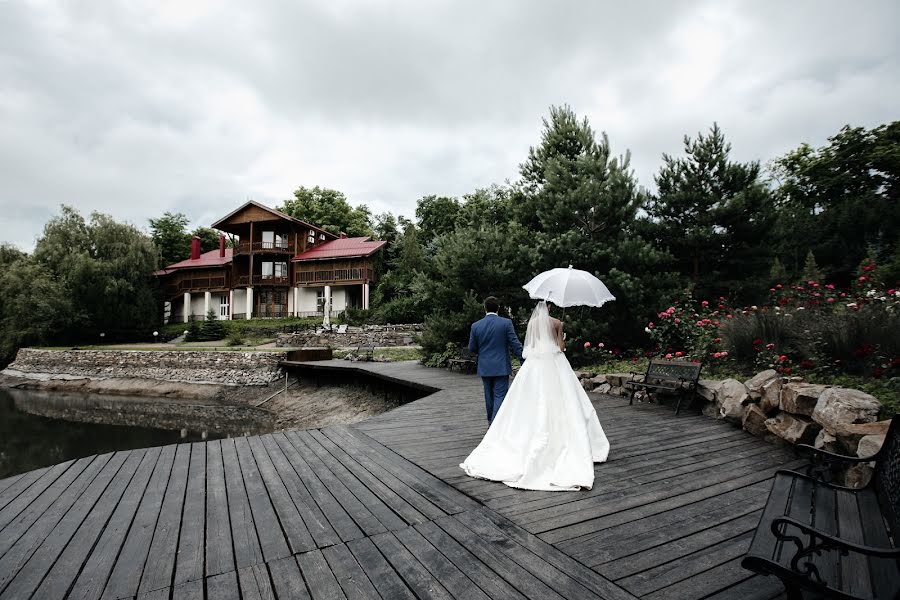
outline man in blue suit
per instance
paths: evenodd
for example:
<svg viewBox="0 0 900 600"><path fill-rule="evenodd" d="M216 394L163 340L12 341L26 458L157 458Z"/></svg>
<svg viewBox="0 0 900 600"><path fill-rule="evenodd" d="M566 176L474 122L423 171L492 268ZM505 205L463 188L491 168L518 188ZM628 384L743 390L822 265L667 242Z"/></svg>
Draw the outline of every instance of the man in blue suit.
<svg viewBox="0 0 900 600"><path fill-rule="evenodd" d="M469 351L478 354L477 372L483 381L487 418L490 425L500 408L509 388L509 377L512 373L510 351L514 353L518 358L522 359L522 345L517 337L511 320L498 316L499 302L494 296L488 296L484 302L486 316L472 325L469 343Z"/></svg>

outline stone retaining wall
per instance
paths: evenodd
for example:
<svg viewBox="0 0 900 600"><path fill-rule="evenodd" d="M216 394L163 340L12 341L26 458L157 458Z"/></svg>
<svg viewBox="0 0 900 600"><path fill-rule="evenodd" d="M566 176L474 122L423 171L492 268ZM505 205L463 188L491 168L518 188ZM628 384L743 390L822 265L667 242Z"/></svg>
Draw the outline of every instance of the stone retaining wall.
<svg viewBox="0 0 900 600"><path fill-rule="evenodd" d="M383 326L373 325L362 327L348 327L346 332L337 334L337 326L330 332L304 331L277 335L276 347L320 347L327 346L348 347L366 345L373 345L381 347L408 346L415 344L423 328L421 324L409 325L387 325Z"/></svg>
<svg viewBox="0 0 900 600"><path fill-rule="evenodd" d="M881 404L875 397L858 390L807 383L798 377L783 377L773 370L766 370L743 382L733 379L719 381L699 380L698 395L705 401L701 412L707 416L728 421L756 436L778 443L806 444L840 454L863 457L871 456L881 447L890 424L889 420L878 421ZM582 372L579 376L585 390L627 397L631 391L623 384L632 378L630 374L606 374L594 376ZM870 468L864 464L840 474L845 485L858 485L870 475ZM635 393L635 400L644 401L648 397L644 391Z"/></svg>
<svg viewBox="0 0 900 600"><path fill-rule="evenodd" d="M284 375L277 362L286 358L285 352L178 351L49 350L23 348L19 350L15 360L7 369L26 374L39 374L91 378L140 378L166 381L234 385L265 385L278 380Z"/></svg>

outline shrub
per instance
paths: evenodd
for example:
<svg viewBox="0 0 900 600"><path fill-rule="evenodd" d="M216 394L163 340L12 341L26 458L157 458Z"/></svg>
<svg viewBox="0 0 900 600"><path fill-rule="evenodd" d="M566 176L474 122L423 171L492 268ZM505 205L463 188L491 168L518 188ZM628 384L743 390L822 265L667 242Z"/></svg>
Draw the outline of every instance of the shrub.
<svg viewBox="0 0 900 600"><path fill-rule="evenodd" d="M206 319L202 324L200 328L200 340L207 341L222 340L226 335L226 331L223 322L219 320L214 310L210 309L206 315Z"/></svg>
<svg viewBox="0 0 900 600"><path fill-rule="evenodd" d="M240 332L235 330L231 332L227 339L226 344L231 347L236 346L240 346L245 344L245 339L241 336Z"/></svg>
<svg viewBox="0 0 900 600"><path fill-rule="evenodd" d="M443 351L434 353L427 355L424 363L426 366L439 368L444 366L449 359L459 358L460 354L460 347L456 344L452 342L448 342Z"/></svg>
<svg viewBox="0 0 900 600"><path fill-rule="evenodd" d="M200 341L202 336L200 323L199 323L194 315L189 315L189 322L187 332L185 336L185 342L191 342Z"/></svg>
<svg viewBox="0 0 900 600"><path fill-rule="evenodd" d="M367 309L359 309L348 307L341 314L339 320L345 322L350 325L356 326L360 326L364 325L370 321L372 313L372 311Z"/></svg>

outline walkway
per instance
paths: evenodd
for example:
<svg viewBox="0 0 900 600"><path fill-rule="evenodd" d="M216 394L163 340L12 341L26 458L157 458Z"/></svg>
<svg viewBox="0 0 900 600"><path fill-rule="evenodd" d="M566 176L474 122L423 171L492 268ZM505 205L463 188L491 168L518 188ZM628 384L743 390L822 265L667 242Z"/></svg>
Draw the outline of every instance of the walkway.
<svg viewBox="0 0 900 600"><path fill-rule="evenodd" d="M781 593L777 583L742 570L739 563L766 498L772 472L792 459L787 453L727 425L701 417L675 417L670 410L653 405L628 406L619 399L600 398L595 402L612 446L611 461L597 466L595 488L591 492L549 493L514 491L504 485L464 478L456 466L485 432L479 379L407 363L384 364L330 361L304 364L301 369L355 370L440 391L360 424L140 450L83 458L0 481L0 599L15 598L279 598L707 598L773 598Z"/></svg>

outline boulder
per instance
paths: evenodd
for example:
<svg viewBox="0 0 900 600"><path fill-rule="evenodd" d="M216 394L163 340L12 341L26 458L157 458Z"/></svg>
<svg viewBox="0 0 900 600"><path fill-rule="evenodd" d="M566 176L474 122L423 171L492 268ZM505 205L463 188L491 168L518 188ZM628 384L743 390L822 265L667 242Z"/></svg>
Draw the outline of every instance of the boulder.
<svg viewBox="0 0 900 600"><path fill-rule="evenodd" d="M719 418L719 408L715 402L705 402L701 408L701 414L707 417L714 418Z"/></svg>
<svg viewBox="0 0 900 600"><path fill-rule="evenodd" d="M813 444L815 448L838 454L842 453L842 449L836 437L830 434L823 429L818 434Z"/></svg>
<svg viewBox="0 0 900 600"><path fill-rule="evenodd" d="M577 372L577 377L582 380L591 378L593 375L592 373L584 371L579 371L581 372Z"/></svg>
<svg viewBox="0 0 900 600"><path fill-rule="evenodd" d="M605 374L606 380L610 385L612 387L622 387L625 381L629 381L631 378L631 374L623 374L619 373L617 374Z"/></svg>
<svg viewBox="0 0 900 600"><path fill-rule="evenodd" d="M608 394L610 391L611 387L609 383L602 383L594 389L594 392L604 394Z"/></svg>
<svg viewBox="0 0 900 600"><path fill-rule="evenodd" d="M840 453L846 454L852 456L857 454L857 449L859 442L863 437L871 435L886 435L890 424L890 420L885 420L871 423L867 423L843 425L837 428L835 435L840 445Z"/></svg>
<svg viewBox="0 0 900 600"><path fill-rule="evenodd" d="M595 386L594 382L590 379L582 378L580 382L583 388L587 392L592 392Z"/></svg>
<svg viewBox="0 0 900 600"><path fill-rule="evenodd" d="M710 402L715 402L716 397L715 394L715 388L719 385L720 381L700 379L697 385L697 392L699 396Z"/></svg>
<svg viewBox="0 0 900 600"><path fill-rule="evenodd" d="M821 427L819 424L805 417L782 412L775 417L768 419L765 424L769 431L783 440L791 444L813 444Z"/></svg>
<svg viewBox="0 0 900 600"><path fill-rule="evenodd" d="M768 369L757 374L745 382L744 384L748 391L749 397L751 402L757 402L761 400L763 392L764 386L768 383L775 380L781 380L779 375L774 369Z"/></svg>
<svg viewBox="0 0 900 600"><path fill-rule="evenodd" d="M746 387L740 381L733 379L725 379L719 383L715 390L716 394L716 404L719 409L719 413L718 418L722 418L737 423L741 423L746 408L745 403L749 396Z"/></svg>
<svg viewBox="0 0 900 600"><path fill-rule="evenodd" d="M798 414L808 416L812 415L820 396L828 387L828 386L798 382L789 382L782 387L779 409L794 414Z"/></svg>
<svg viewBox="0 0 900 600"><path fill-rule="evenodd" d="M756 405L752 403L747 409L743 417L742 423L743 429L755 436L760 437L768 435L768 431L766 424L767 417L763 411Z"/></svg>
<svg viewBox="0 0 900 600"><path fill-rule="evenodd" d="M867 463L859 463L851 466L844 471L841 483L842 485L853 488L861 488L868 484L874 473L873 467Z"/></svg>
<svg viewBox="0 0 900 600"><path fill-rule="evenodd" d="M824 390L819 397L818 401L812 414L812 418L830 432L835 434L842 425L876 422L881 403L874 397L862 391L835 387Z"/></svg>
<svg viewBox="0 0 900 600"><path fill-rule="evenodd" d="M885 440L886 435L866 435L860 439L857 448L857 456L863 458L872 456L878 452Z"/></svg>
<svg viewBox="0 0 900 600"><path fill-rule="evenodd" d="M594 383L595 387L598 386L602 385L607 383L606 376L602 374L591 378L590 380Z"/></svg>
<svg viewBox="0 0 900 600"><path fill-rule="evenodd" d="M761 396L759 404L760 408L768 415L772 415L779 409L783 381L780 377L764 383L761 390Z"/></svg>

